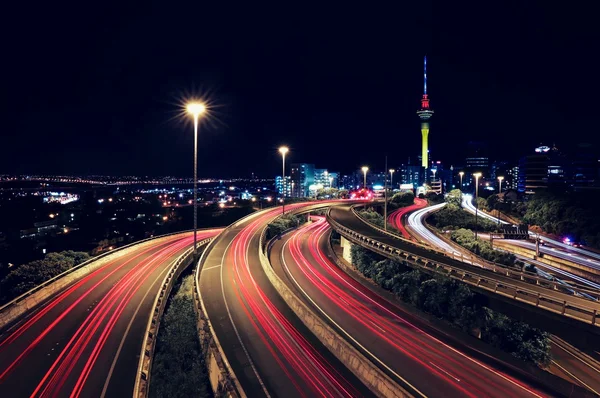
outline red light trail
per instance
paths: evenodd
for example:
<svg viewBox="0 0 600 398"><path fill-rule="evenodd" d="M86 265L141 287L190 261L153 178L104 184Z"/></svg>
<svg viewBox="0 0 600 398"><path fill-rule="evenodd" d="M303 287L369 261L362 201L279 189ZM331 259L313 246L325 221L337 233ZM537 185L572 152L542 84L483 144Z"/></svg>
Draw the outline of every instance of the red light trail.
<svg viewBox="0 0 600 398"><path fill-rule="evenodd" d="M423 395L434 396L443 392L445 396L467 396L472 397L530 395L540 398L540 394L521 382L456 350L416 325L415 317L386 301L344 272L325 256L320 247L330 228L323 217L312 217L317 221L293 233L284 245L283 264L286 272L319 310L342 330L350 330L347 335L387 368L411 386L418 385L418 391L423 389ZM381 361L378 357L385 357L389 360Z"/></svg>
<svg viewBox="0 0 600 398"><path fill-rule="evenodd" d="M395 211L388 216L388 222L395 228L400 231L403 237L407 239L413 239L406 229L402 221L403 217L409 213L424 207L427 205L427 201L425 199L415 198L414 204L409 206L403 207Z"/></svg>
<svg viewBox="0 0 600 398"><path fill-rule="evenodd" d="M321 396L325 397L338 396L360 396L353 387L311 344L288 320L277 308L255 278L254 273L263 272L260 265L248 261L248 251L256 246L251 245L252 238L257 236L266 219L270 219L279 209L266 213L252 222L235 237L231 244L231 248L227 254L227 263L233 266L237 300L253 327L257 335L285 373L300 395L305 396ZM301 205L289 205L290 210ZM310 391L304 390L303 386L308 386Z"/></svg>
<svg viewBox="0 0 600 398"><path fill-rule="evenodd" d="M91 374L103 384L107 378L106 361L98 362L99 355L103 354L108 358L114 358L116 347L123 336L122 328L116 329L117 324L127 324L128 319L135 317L137 311L132 311L147 295L140 293L157 286L156 282L175 258L191 247L193 239L190 234L174 237L124 255L101 266L46 303L0 342L0 353L4 356L0 363L0 385L27 374L29 383L19 387L30 391L26 394L37 397L67 395L73 397L90 394L100 396L101 391L83 390ZM216 235L220 229L200 231L200 240ZM45 349L50 344L58 348L49 359ZM148 314L141 313L140 318L147 320ZM139 335L139 350L144 332ZM92 305L85 304L93 297ZM130 382L132 391L135 379ZM112 350L107 354L106 349ZM101 364L101 369L96 368Z"/></svg>

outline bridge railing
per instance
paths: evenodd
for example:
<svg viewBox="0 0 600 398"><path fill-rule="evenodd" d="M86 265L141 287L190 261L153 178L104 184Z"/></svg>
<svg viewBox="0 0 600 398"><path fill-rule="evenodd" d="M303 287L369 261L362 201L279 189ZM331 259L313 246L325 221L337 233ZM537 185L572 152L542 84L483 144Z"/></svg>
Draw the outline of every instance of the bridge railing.
<svg viewBox="0 0 600 398"><path fill-rule="evenodd" d="M365 219L355 208L369 204L356 204L351 209L354 215L370 227L385 235L402 242L464 263L469 265L479 267L503 275L531 283L568 294L583 297L586 295L593 297L597 300L600 300L600 292L575 284L565 285L553 280L546 279L534 272L519 270L470 255L465 255L461 252L457 251L448 251L411 241L393 233L385 230ZM455 243L443 236L437 236L450 245Z"/></svg>
<svg viewBox="0 0 600 398"><path fill-rule="evenodd" d="M445 263L432 260L381 242L356 232L338 223L327 213L327 220L334 229L351 242L367 248L386 257L397 261L410 263L415 266L459 280L479 289L486 290L548 311L596 326L600 326L597 321L598 309L591 306L587 306L568 299L559 299L550 294L542 293L491 277L478 274L477 269L467 270Z"/></svg>

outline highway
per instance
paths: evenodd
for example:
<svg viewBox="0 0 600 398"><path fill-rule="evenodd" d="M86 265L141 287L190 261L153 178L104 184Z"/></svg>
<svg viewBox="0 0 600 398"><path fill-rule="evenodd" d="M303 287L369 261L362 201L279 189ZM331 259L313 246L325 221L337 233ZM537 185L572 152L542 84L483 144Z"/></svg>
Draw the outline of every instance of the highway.
<svg viewBox="0 0 600 398"><path fill-rule="evenodd" d="M105 264L74 283L32 311L23 319L5 331L0 337L0 390L5 397L87 396L92 397L111 397L132 396L142 343L152 306L168 266L191 246L194 241L190 232L165 238L131 251ZM215 236L221 229L199 231L199 240Z"/></svg>
<svg viewBox="0 0 600 398"><path fill-rule="evenodd" d="M548 244L555 247L540 246L540 251L556 257L598 270L600 270L600 254L595 252L571 246L560 241L550 238L546 236L542 236L543 240ZM462 200L462 207L470 213L475 214L475 208L471 200L471 195L463 195ZM535 243L526 241L506 240L512 244L530 249L535 251ZM508 223L479 210L478 215L495 223L508 224ZM536 234L532 232L528 232L534 239Z"/></svg>
<svg viewBox="0 0 600 398"><path fill-rule="evenodd" d="M440 252L422 245L413 244L404 239L384 231L366 222L357 216L350 205L341 205L332 208L328 213L328 221L341 233L352 242L362 245L391 258L402 256L417 266L438 272L443 269L445 274L451 271L453 276L459 278L477 290L491 297L508 298L520 303L526 302L537 309L542 309L589 324L595 320L594 311L600 310L598 303L572 294L566 293L539 285L529 283L521 278L527 276L517 271L502 268L500 272L494 272L494 265L487 268L474 267L458 258L445 255Z"/></svg>
<svg viewBox="0 0 600 398"><path fill-rule="evenodd" d="M392 304L355 280L334 264L325 254L330 228L324 217L313 216L314 221L285 236L272 247L270 259L275 270L286 283L301 297L370 359L395 380L417 396L428 397L543 396L535 389L463 353L425 331L431 326L399 306Z"/></svg>
<svg viewBox="0 0 600 398"><path fill-rule="evenodd" d="M426 206L427 204L427 200L418 198L415 198L413 205L402 207L395 211L391 213L388 217L388 222L401 233L402 236L407 239L412 239L412 237L405 227L403 221L405 216L413 212Z"/></svg>
<svg viewBox="0 0 600 398"><path fill-rule="evenodd" d="M295 315L271 284L261 266L259 258L259 236L268 223L281 214L281 206L258 212L241 220L229 227L210 245L201 262L202 269L199 275L199 289L204 308L220 345L244 394L251 397L286 397L317 396L330 397L371 396L370 391L332 355ZM285 207L289 211L316 207L305 204L293 204ZM321 207L331 202L319 202Z"/></svg>
<svg viewBox="0 0 600 398"><path fill-rule="evenodd" d="M553 358L550 368L551 372L586 388L600 395L600 364L592 358L582 353L574 347L554 335L551 341ZM408 218L409 228L418 238L427 243L446 251L452 251L463 250L457 244L452 245L441 239L432 231L427 228L423 221L425 215L442 207L444 204L429 207L412 213ZM550 268L559 272L570 278L576 278L593 285L593 283L584 279L544 264L517 256L519 258L533 263L537 266L546 267ZM477 261L472 262L477 264Z"/></svg>

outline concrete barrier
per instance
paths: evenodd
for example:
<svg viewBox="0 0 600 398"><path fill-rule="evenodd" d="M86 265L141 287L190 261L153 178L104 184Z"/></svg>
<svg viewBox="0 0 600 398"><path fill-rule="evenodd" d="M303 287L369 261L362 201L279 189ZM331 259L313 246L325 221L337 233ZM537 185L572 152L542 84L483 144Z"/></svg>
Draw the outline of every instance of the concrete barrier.
<svg viewBox="0 0 600 398"><path fill-rule="evenodd" d="M265 244L266 227L262 232L259 241L259 254L261 265L269 280L287 304L315 336L345 365L368 387L379 397L411 397L413 396L395 382L380 369L376 366L314 312L299 298L290 289L273 270L268 259L268 252L274 240L271 240L269 245Z"/></svg>
<svg viewBox="0 0 600 398"><path fill-rule="evenodd" d="M205 257L214 243L219 238L214 238L208 245L203 252L201 257L197 264L194 279L194 307L197 313L197 327L200 343L205 351L205 362L207 366L210 384L214 394L219 397L230 397L235 398L248 396L245 393L225 355L224 351L215 333L200 294L199 285L199 279ZM238 225L239 221L237 223L232 225ZM247 219L248 216L242 219Z"/></svg>
<svg viewBox="0 0 600 398"><path fill-rule="evenodd" d="M73 268L49 280L0 307L0 330L10 324L29 311L35 308L41 303L70 285L81 278L98 269L110 262L135 250L154 244L160 241L172 239L175 235L188 233L182 232L149 238L142 241L136 242L84 262Z"/></svg>
<svg viewBox="0 0 600 398"><path fill-rule="evenodd" d="M134 398L147 397L149 393L151 370L152 363L160 322L173 286L181 274L193 261L193 247L192 247L170 264L169 270L163 279L161 287L154 300L146 328L140 354L133 395ZM205 245L213 239L209 238L198 242L197 246L200 247Z"/></svg>

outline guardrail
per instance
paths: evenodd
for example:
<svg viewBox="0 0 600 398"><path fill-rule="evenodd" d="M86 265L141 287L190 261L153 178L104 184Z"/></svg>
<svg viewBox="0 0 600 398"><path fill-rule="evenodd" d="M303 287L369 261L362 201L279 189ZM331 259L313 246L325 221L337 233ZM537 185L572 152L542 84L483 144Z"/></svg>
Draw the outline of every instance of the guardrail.
<svg viewBox="0 0 600 398"><path fill-rule="evenodd" d="M565 285L553 280L549 280L541 276L534 272L518 270L471 255L466 256L460 251L451 251L441 250L435 247L408 240L400 236L385 230L370 222L360 215L354 208L367 205L369 204L359 204L351 206L351 210L355 216L370 227L385 235L409 245L419 247L424 250L438 254L466 264L470 266L474 266L515 279L523 281L571 295L584 297L585 293L600 300L600 295L598 291L591 290L576 284ZM446 237L438 235L439 238L450 244L456 244L452 241L449 241Z"/></svg>
<svg viewBox="0 0 600 398"><path fill-rule="evenodd" d="M259 240L259 256L261 265L269 280L281 297L304 324L319 340L367 386L377 395L381 397L412 397L412 395L394 381L371 361L367 358L319 316L299 298L289 288L274 271L268 258L268 253L276 240L281 234L265 243L267 227L262 230Z"/></svg>
<svg viewBox="0 0 600 398"><path fill-rule="evenodd" d="M13 322L27 312L35 308L57 292L62 290L72 284L75 280L100 267L105 263L113 258L122 255L124 251L131 250L139 245L143 246L155 240L168 238L172 236L189 233L191 231L181 231L152 237L137 241L90 259L46 281L0 307L0 329Z"/></svg>
<svg viewBox="0 0 600 398"><path fill-rule="evenodd" d="M196 267L194 275L194 293L195 309L198 321L197 327L199 340L201 345L206 344L208 357L206 361L208 369L210 382L216 397L219 396L218 385L224 385L226 389L231 397L247 397L237 377L226 356L218 338L215 333L201 296L199 282L206 254L209 253L211 246L219 239L216 236L208 245L203 252ZM257 213L255 212L241 219L225 228L221 233L238 225L240 220L246 220ZM217 380L213 380L211 366L217 366L219 370L219 374Z"/></svg>
<svg viewBox="0 0 600 398"><path fill-rule="evenodd" d="M159 235L137 241L104 253L89 259L66 271L44 282L6 303L0 306L0 312L9 307L16 304L26 297L31 295L49 285L59 279L91 263L105 257L121 251L130 247L160 238L191 232L193 230L187 230L161 235Z"/></svg>
<svg viewBox="0 0 600 398"><path fill-rule="evenodd" d="M600 323L597 321L598 309L586 306L570 301L559 299L549 294L542 293L503 281L477 274L476 270L469 271L447 264L426 258L378 241L372 238L365 236L345 227L332 219L328 212L327 220L335 230L347 239L354 243L369 249L391 259L402 262L406 262L423 269L457 279L474 287L484 290L570 318L599 327Z"/></svg>
<svg viewBox="0 0 600 398"><path fill-rule="evenodd" d="M133 395L134 398L147 397L149 392L151 369L157 337L161 319L171 291L179 276L183 271L193 260L194 255L193 250L193 246L187 250L172 263L168 272L163 279L159 293L156 296L152 306L153 311L150 313L141 349ZM207 238L197 243L198 248L210 242L214 238Z"/></svg>

